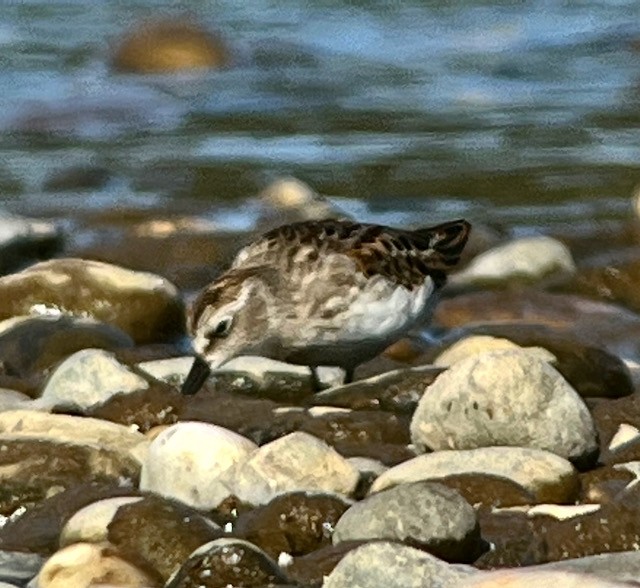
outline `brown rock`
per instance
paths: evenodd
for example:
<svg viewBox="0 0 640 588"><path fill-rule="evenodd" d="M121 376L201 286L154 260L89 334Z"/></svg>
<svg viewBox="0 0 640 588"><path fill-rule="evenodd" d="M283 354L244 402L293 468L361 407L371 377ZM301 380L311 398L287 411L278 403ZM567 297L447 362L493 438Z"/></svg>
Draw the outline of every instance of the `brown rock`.
<svg viewBox="0 0 640 588"><path fill-rule="evenodd" d="M605 463L620 463L624 461L630 461L634 455L640 455L640 449L637 443L626 446L611 452L608 447L620 424L625 423L640 428L640 397L635 394L623 398L599 402L590 410L600 438L601 448L600 462Z"/></svg>
<svg viewBox="0 0 640 588"><path fill-rule="evenodd" d="M84 190L95 190L103 188L109 180L111 175L107 169L90 165L79 165L56 171L44 180L43 190L54 192Z"/></svg>
<svg viewBox="0 0 640 588"><path fill-rule="evenodd" d="M430 366L420 366L420 367L404 369L386 373L364 380L315 394L310 400L309 405L320 405L348 408L356 410L383 410L393 412L397 414L413 414L426 388L435 381L436 377L446 370L442 368L437 368Z"/></svg>
<svg viewBox="0 0 640 588"><path fill-rule="evenodd" d="M133 339L115 326L75 318L70 316L50 317L40 317L26 318L0 333L0 355L6 374L23 378L39 374L81 349L92 348L104 349L110 351L133 346Z"/></svg>
<svg viewBox="0 0 640 588"><path fill-rule="evenodd" d="M140 431L144 433L159 425L167 425L176 423L185 402L185 397L181 395L179 391L169 385L156 381L151 381L148 388L134 392L114 396L99 406L86 411L86 416L94 417L129 426L136 425Z"/></svg>
<svg viewBox="0 0 640 588"><path fill-rule="evenodd" d="M534 504L536 500L534 495L518 484L511 480L495 476L472 473L447 476L437 481L457 491L471 504L477 508L479 504L484 508L497 508L511 506Z"/></svg>
<svg viewBox="0 0 640 588"><path fill-rule="evenodd" d="M121 506L108 527L108 539L127 559L146 571L150 571L164 583L171 577L198 547L223 535L223 531L195 510L185 505L167 500L157 496L150 496L141 501Z"/></svg>
<svg viewBox="0 0 640 588"><path fill-rule="evenodd" d="M371 443L387 443L407 446L411 441L409 433L409 418L405 416L400 417L392 413L380 411L363 411L339 412L329 412L321 416L317 416L304 422L300 429L322 439L332 446L341 443L359 444L365 447Z"/></svg>
<svg viewBox="0 0 640 588"><path fill-rule="evenodd" d="M248 512L239 517L234 528L234 533L259 547L276 560L282 551L296 557L304 555L331 544L331 532L337 521L349 506L345 501L336 496L301 492L294 492L277 497L268 504Z"/></svg>
<svg viewBox="0 0 640 588"><path fill-rule="evenodd" d="M197 24L183 20L168 19L142 24L131 31L119 42L112 59L112 65L117 71L147 74L203 69L218 69L230 63L228 53L221 40L215 35Z"/></svg>
<svg viewBox="0 0 640 588"><path fill-rule="evenodd" d="M626 470L608 466L602 467L586 472L580 474L581 492L580 493L579 502L586 503L609 503L615 501L635 477L632 473Z"/></svg>
<svg viewBox="0 0 640 588"><path fill-rule="evenodd" d="M577 296L561 294L552 294L531 288L498 292L486 291L463 295L442 301L436 308L433 325L451 329L464 326L467 334L483 334L509 338L517 331L574 340L590 347L597 341L598 346L616 355L622 353L626 357L640 357L640 316L615 305L591 300Z"/></svg>
<svg viewBox="0 0 640 588"><path fill-rule="evenodd" d="M532 522L525 513L504 511L496 513L482 509L478 513L481 532L483 539L491 543L493 547L473 563L480 569L489 569L507 567L518 567L532 565L548 561L545 544L534 532Z"/></svg>
<svg viewBox="0 0 640 588"><path fill-rule="evenodd" d="M9 551L29 551L45 554L53 553L57 549L60 532L70 517L83 507L102 499L120 496L134 496L138 494L134 488L117 484L115 480L111 484L99 482L79 483L43 500L26 511L22 516L10 521L0 529L0 548Z"/></svg>
<svg viewBox="0 0 640 588"><path fill-rule="evenodd" d="M0 514L7 516L20 506L31 506L54 494L86 482L98 482L115 485L118 481L129 480L130 484L138 483L140 465L134 458L119 451L104 447L30 438L11 438L5 435L0 441Z"/></svg>
<svg viewBox="0 0 640 588"><path fill-rule="evenodd" d="M120 267L82 259L65 258L53 260L36 264L18 273L0 278L0 299L4 300L0 313L0 320L17 316L30 314L35 306L39 305L77 316L90 316L96 320L116 326L132 337L136 343L162 342L181 335L185 328L184 306L175 287L157 275L133 272Z"/></svg>
<svg viewBox="0 0 640 588"><path fill-rule="evenodd" d="M201 546L183 565L171 582L167 584L167 588L225 588L229 586L257 587L262 586L270 586L289 583L287 577L274 561L252 544L238 539L220 539Z"/></svg>

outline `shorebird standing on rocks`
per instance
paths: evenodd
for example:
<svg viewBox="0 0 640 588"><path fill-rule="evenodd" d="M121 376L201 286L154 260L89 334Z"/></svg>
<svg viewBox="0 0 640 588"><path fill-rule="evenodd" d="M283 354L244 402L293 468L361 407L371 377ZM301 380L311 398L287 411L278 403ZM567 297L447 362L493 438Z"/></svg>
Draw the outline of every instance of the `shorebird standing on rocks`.
<svg viewBox="0 0 640 588"><path fill-rule="evenodd" d="M458 262L471 228L466 220L457 220L428 228L411 231L350 221L322 220L289 224L270 231L240 251L229 270L203 289L190 309L188 326L197 357L181 391L187 395L197 392L208 376L210 370L239 355L258 355L310 367L317 387L316 367L337 365L346 371L346 381L351 381L356 366L374 357L426 318L433 307L437 291L445 284L447 272Z"/></svg>

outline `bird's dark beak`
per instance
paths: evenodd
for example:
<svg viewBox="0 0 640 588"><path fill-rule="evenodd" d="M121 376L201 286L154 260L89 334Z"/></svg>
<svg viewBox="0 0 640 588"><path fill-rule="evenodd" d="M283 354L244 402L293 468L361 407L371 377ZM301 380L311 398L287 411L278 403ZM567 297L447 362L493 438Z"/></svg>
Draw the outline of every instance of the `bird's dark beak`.
<svg viewBox="0 0 640 588"><path fill-rule="evenodd" d="M203 360L200 356L196 356L194 361L185 381L184 382L181 389L181 393L185 395L195 395L206 381L211 371L211 370L207 362Z"/></svg>

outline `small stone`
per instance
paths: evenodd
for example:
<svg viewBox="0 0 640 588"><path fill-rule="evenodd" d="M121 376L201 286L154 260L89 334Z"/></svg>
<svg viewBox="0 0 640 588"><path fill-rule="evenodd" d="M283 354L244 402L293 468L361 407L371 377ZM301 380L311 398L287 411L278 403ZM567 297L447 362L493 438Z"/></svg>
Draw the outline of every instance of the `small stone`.
<svg viewBox="0 0 640 588"><path fill-rule="evenodd" d="M523 351L497 351L470 357L453 365L430 386L420 401L411 423L411 439L420 450L467 449L491 446L514 446L536 448L550 451L584 466L593 462L598 454L598 442L595 427L589 411L578 395L556 370L547 363Z"/></svg>
<svg viewBox="0 0 640 588"><path fill-rule="evenodd" d="M169 384L179 387L183 384L193 364L194 358L190 356L184 357L176 357L142 362L137 364L137 367L154 378Z"/></svg>
<svg viewBox="0 0 640 588"><path fill-rule="evenodd" d="M145 379L131 371L117 361L112 353L97 349L85 349L75 353L58 366L49 378L44 388L40 401L43 406L54 407L59 410L63 409L79 411L86 411L103 403L118 394L127 394L148 388L149 384Z"/></svg>
<svg viewBox="0 0 640 588"><path fill-rule="evenodd" d="M229 488L219 479L231 466L248 457L257 450L257 445L245 438L229 430L209 424L196 422L181 422L164 430L152 441L141 472L140 489L155 492L164 496L176 499L195 508L210 509L217 507L230 493Z"/></svg>
<svg viewBox="0 0 640 588"><path fill-rule="evenodd" d="M327 444L313 436L303 432L295 432L264 445L246 459L234 465L224 472L220 479L240 500L256 505L266 503L281 494L294 491L323 491L348 496L355 490L359 480L359 472L333 449Z"/></svg>
<svg viewBox="0 0 640 588"><path fill-rule="evenodd" d="M141 588L155 585L154 579L123 559L113 547L107 544L76 543L62 549L54 554L44 565L37 576L37 588L84 588L102 582L106 577L114 585L137 587Z"/></svg>
<svg viewBox="0 0 640 588"><path fill-rule="evenodd" d="M369 588L426 588L450 588L457 585L464 578L471 574L477 573L471 567L451 565L423 551L401 544L382 541L367 544L352 550L339 562L323 583L323 588L343 588L348 587Z"/></svg>
<svg viewBox="0 0 640 588"><path fill-rule="evenodd" d="M278 584L288 584L288 579L276 562L269 558L267 554L251 543L238 539L228 539L224 538L212 541L203 545L193 552L177 573L167 584L167 588L224 588L231 586L257 587Z"/></svg>
<svg viewBox="0 0 640 588"><path fill-rule="evenodd" d="M617 431L611 440L608 449L611 451L616 451L624 447L634 443L638 443L640 440L640 430L633 426L625 423L621 423Z"/></svg>
<svg viewBox="0 0 640 588"><path fill-rule="evenodd" d="M577 270L571 254L567 247L556 239L546 236L539 236L517 239L500 246L495 247L475 257L465 269L451 276L451 285L464 286L489 283L499 281L512 281L517 280L536 281L552 275L569 276Z"/></svg>
<svg viewBox="0 0 640 588"><path fill-rule="evenodd" d="M196 23L183 20L163 19L139 24L120 40L112 58L112 65L116 71L143 74L200 70L221 68L229 63L229 55L221 40L211 32Z"/></svg>
<svg viewBox="0 0 640 588"><path fill-rule="evenodd" d="M573 501L578 491L578 480L577 473L571 464L565 459L549 452L535 449L514 447L486 447L472 450L460 450L442 451L421 455L388 470L378 477L371 488L372 493L381 491L394 485L423 480L439 481L455 475L474 473L480 475L497 477L512 481L532 496L534 502L555 502L560 503Z"/></svg>
<svg viewBox="0 0 640 588"><path fill-rule="evenodd" d="M373 495L351 506L338 521L333 536L334 545L342 541L376 539L396 540L423 549L444 560L458 562L472 562L482 551L479 529L473 507L456 492L440 484L429 482L416 482L409 484L403 484Z"/></svg>

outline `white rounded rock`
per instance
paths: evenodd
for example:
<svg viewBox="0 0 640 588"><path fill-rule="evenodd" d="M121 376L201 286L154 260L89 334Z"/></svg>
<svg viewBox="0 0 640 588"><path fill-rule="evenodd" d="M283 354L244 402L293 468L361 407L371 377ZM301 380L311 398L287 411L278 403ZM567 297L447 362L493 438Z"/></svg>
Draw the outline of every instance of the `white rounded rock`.
<svg viewBox="0 0 640 588"><path fill-rule="evenodd" d="M204 509L214 508L231 493L221 480L221 475L234 464L248 457L257 450L257 446L251 441L225 428L201 422L180 422L164 430L152 441L141 472L140 489L155 492L167 497L177 499L195 508Z"/></svg>
<svg viewBox="0 0 640 588"><path fill-rule="evenodd" d="M42 405L59 408L73 409L83 411L94 407L103 403L116 394L129 393L148 388L149 384L145 379L131 371L116 360L114 354L100 349L84 349L73 354L58 366L49 378L43 391L40 401Z"/></svg>
<svg viewBox="0 0 640 588"><path fill-rule="evenodd" d="M475 257L465 269L451 276L450 283L464 286L488 281L505 280L516 278L539 279L554 274L571 274L575 272L576 267L570 251L563 243L551 237L545 236L536 236L517 239L491 249Z"/></svg>
<svg viewBox="0 0 640 588"><path fill-rule="evenodd" d="M107 528L120 507L131 503L143 500L143 498L132 496L128 497L122 496L97 501L78 510L65 524L60 535L59 546L64 547L71 544L84 542L89 543L101 543L107 541Z"/></svg>
<svg viewBox="0 0 640 588"><path fill-rule="evenodd" d="M442 451L421 455L391 468L379 476L372 485L370 492L375 493L396 485L423 480L437 481L450 476L465 474L476 474L493 476L507 479L522 487L538 501L563 501L571 498L578 484L577 472L568 460L549 452L535 449L513 447L487 447L478 449Z"/></svg>
<svg viewBox="0 0 640 588"><path fill-rule="evenodd" d="M62 549L51 556L40 571L37 577L37 588L84 588L101 583L107 578L110 583L119 586L136 587L155 586L154 580L142 571L118 556L111 545L101 544L76 543Z"/></svg>
<svg viewBox="0 0 640 588"><path fill-rule="evenodd" d="M468 449L493 446L507 446L528 447L546 450L571 460L591 460L598 452L598 440L593 420L586 406L578 394L550 364L526 352L513 350L486 353L469 357L453 365L429 386L420 401L411 421L411 440L419 450Z"/></svg>
<svg viewBox="0 0 640 588"><path fill-rule="evenodd" d="M612 581L595 576L570 572L520 568L487 572L483 572L469 577L460 583L457 588L494 588L498 587L505 588L536 588L556 586L564 588L618 588L631 587L628 583Z"/></svg>
<svg viewBox="0 0 640 588"><path fill-rule="evenodd" d="M325 442L307 433L301 432L294 432L265 445L246 459L229 468L224 474L222 479L235 495L242 500L255 505L267 503L278 495L294 491L323 491L348 496L355 490L359 480L359 471Z"/></svg>
<svg viewBox="0 0 640 588"><path fill-rule="evenodd" d="M539 347L522 347L507 339L489 336L479 335L473 335L460 340L449 347L436 358L433 363L439 367L448 367L468 357L482 353L506 350L515 350L526 351L535 355L544 361L554 363L556 360L555 356L546 349Z"/></svg>
<svg viewBox="0 0 640 588"><path fill-rule="evenodd" d="M425 552L403 544L384 541L376 541L358 547L347 553L325 579L322 588L345 588L349 587L366 588L442 588L458 586L459 582L468 576L478 572L469 566L451 565Z"/></svg>

